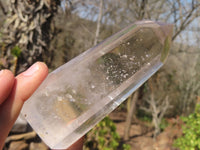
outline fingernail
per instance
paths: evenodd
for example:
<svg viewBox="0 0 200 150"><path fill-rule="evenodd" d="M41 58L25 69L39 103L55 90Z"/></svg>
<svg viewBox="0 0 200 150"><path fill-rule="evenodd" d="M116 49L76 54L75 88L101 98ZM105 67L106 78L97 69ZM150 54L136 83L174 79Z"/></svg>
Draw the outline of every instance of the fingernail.
<svg viewBox="0 0 200 150"><path fill-rule="evenodd" d="M4 70L0 70L0 76L3 74Z"/></svg>
<svg viewBox="0 0 200 150"><path fill-rule="evenodd" d="M39 66L38 63L33 64L30 68L27 68L29 69L24 72L23 73L24 76L31 76L36 72L39 70Z"/></svg>

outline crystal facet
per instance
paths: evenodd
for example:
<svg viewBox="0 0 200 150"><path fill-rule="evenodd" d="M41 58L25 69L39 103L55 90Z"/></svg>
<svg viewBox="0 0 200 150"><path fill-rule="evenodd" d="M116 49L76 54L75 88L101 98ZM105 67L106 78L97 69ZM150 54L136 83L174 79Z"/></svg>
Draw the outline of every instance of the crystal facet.
<svg viewBox="0 0 200 150"><path fill-rule="evenodd" d="M25 104L23 108L22 113L33 128L48 146L55 149L63 149L68 147L81 137L87 132L96 124L119 105L132 93L150 77L162 66L166 59L168 54L171 41L172 31L172 25L150 21L143 21L132 24L104 41L96 46L86 51L77 57L57 69L48 75L48 76L39 88Z"/></svg>

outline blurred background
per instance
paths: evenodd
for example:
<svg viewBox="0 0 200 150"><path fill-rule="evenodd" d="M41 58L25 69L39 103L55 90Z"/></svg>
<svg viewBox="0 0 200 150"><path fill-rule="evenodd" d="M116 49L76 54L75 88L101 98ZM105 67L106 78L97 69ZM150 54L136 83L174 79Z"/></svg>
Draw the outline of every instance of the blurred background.
<svg viewBox="0 0 200 150"><path fill-rule="evenodd" d="M49 67L51 71L70 60L81 53L133 22L146 19L156 21L169 23L174 25L174 31L172 39L173 43L171 47L170 54L166 63L159 71L121 105L86 135L84 149L107 150L123 149L146 150L161 149L165 150L178 149L200 149L200 114L199 110L200 98L200 28L200 0L98 0L7 0L9 1L0 0L0 69L8 68L16 75L25 70L36 61L44 61ZM42 150L48 148L37 136L28 125L19 121L14 127L6 141L5 150L28 149L35 149Z"/></svg>

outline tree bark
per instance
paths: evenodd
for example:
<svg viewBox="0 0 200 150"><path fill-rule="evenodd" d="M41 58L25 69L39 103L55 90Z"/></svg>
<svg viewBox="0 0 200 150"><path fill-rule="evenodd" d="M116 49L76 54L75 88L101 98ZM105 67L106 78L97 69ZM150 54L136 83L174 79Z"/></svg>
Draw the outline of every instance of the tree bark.
<svg viewBox="0 0 200 150"><path fill-rule="evenodd" d="M13 0L9 1L8 9L9 13L7 13L5 23L2 29L2 33L3 35L0 39L0 43L4 43L6 51L5 50L3 58L6 62L6 66L0 66L0 68L7 68L12 70L12 68L16 68L16 74L23 71L31 65L36 61L46 61L44 62L49 63L52 61L48 58L52 58L49 49L49 45L50 41L53 37L51 29L51 24L53 16L57 12L57 8L60 3L60 0L56 1L41 0L35 1L29 1L25 0L23 1ZM17 56L17 64L13 63L15 57L13 54L14 49L21 52L19 56Z"/></svg>
<svg viewBox="0 0 200 150"><path fill-rule="evenodd" d="M0 2L0 7L4 15L8 14L7 13L4 6L3 5L1 1Z"/></svg>

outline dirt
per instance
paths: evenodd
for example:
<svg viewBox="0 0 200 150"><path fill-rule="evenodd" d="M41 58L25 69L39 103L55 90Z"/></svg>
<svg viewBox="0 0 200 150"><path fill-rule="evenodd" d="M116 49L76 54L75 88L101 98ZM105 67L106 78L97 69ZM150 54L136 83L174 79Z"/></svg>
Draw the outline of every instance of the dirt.
<svg viewBox="0 0 200 150"><path fill-rule="evenodd" d="M132 122L130 133L130 137L129 140L125 141L124 142L122 138L122 142L130 145L131 146L131 150L176 150L173 146L173 141L182 134L181 129L182 122L181 122L179 118L170 118L172 119L167 119L169 126L164 129L154 140L153 135L154 131L153 126L154 125L144 122L143 122L137 119ZM127 113L125 112L112 112L109 116L115 123L117 130L118 133L123 139L125 127L125 121Z"/></svg>

